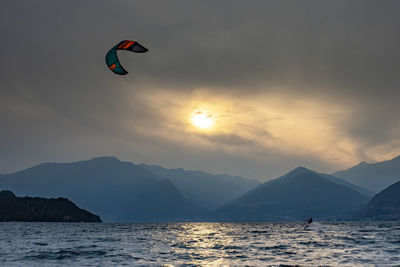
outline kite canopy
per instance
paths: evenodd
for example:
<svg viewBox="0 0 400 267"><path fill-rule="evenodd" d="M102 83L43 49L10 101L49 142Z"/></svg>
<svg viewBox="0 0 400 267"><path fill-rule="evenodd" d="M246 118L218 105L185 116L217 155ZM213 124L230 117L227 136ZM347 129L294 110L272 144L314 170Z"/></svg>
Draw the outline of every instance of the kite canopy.
<svg viewBox="0 0 400 267"><path fill-rule="evenodd" d="M125 50L134 52L139 53L143 53L148 51L148 50L137 42L128 40L125 40L120 42L108 51L105 58L107 66L111 69L110 70L114 72L115 74L124 75L128 73L121 65L117 56L117 50Z"/></svg>

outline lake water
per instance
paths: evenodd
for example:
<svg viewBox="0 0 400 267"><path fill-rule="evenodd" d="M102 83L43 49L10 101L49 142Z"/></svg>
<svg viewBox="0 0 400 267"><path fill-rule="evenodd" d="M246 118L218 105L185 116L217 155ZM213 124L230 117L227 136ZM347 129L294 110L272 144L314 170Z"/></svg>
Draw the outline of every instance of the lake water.
<svg viewBox="0 0 400 267"><path fill-rule="evenodd" d="M303 230L304 224L296 223L150 223L115 224L117 223L39 223L5 222L0 224L0 266L141 266L274 266L285 265L316 266L400 266L400 222L370 222L322 223L317 229Z"/></svg>

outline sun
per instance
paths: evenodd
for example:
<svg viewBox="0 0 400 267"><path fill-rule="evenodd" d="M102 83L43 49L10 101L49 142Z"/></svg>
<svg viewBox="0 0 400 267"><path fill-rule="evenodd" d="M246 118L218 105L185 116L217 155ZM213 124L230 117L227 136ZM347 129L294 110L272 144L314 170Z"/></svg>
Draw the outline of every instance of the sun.
<svg viewBox="0 0 400 267"><path fill-rule="evenodd" d="M195 111L192 115L191 120L192 124L197 127L201 129L211 129L215 122L211 114L205 111Z"/></svg>

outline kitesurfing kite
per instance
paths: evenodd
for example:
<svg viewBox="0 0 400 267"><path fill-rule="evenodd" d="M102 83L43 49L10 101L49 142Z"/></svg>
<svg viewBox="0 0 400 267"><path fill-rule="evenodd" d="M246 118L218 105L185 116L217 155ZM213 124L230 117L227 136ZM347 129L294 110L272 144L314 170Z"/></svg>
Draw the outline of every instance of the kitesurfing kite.
<svg viewBox="0 0 400 267"><path fill-rule="evenodd" d="M148 49L144 47L137 42L128 40L125 40L120 42L108 51L105 58L107 66L116 74L122 75L126 75L128 73L122 66L117 56L117 50L125 50L134 52L139 53L143 53L148 51Z"/></svg>

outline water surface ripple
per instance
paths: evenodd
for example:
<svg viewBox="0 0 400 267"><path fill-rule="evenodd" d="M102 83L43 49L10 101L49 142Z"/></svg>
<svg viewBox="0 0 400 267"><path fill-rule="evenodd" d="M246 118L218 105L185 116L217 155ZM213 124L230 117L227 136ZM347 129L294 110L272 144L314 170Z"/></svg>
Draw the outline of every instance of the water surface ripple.
<svg viewBox="0 0 400 267"><path fill-rule="evenodd" d="M365 222L323 223L323 229L306 231L301 223L137 223L127 224L105 223L37 223L7 222L0 223L0 266L98 266L241 266L387 266L400 266L400 222Z"/></svg>

